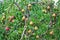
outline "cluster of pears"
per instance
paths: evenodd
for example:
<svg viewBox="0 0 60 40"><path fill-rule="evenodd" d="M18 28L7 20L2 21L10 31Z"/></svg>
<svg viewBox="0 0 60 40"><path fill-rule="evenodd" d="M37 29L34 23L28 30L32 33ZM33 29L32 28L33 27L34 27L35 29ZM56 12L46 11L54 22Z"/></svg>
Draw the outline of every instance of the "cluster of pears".
<svg viewBox="0 0 60 40"><path fill-rule="evenodd" d="M47 13L48 10L49 12L51 7L49 5L48 7L47 5L47 9L43 9L42 12ZM31 6L33 5L29 4L28 3L27 9L30 10L31 10ZM28 18L27 18L24 16L23 15L22 20L26 20L27 22ZM29 24L31 25L34 25L34 22L32 21L31 20ZM32 30L30 29L26 32L31 33L32 33ZM35 25L34 30L38 30L38 27L36 26ZM51 31L49 33L50 35L54 35L52 34L55 32ZM54 13L51 15L54 17L56 17L56 14ZM22 9L21 12L24 13L25 11L26 10ZM39 38L39 35L36 35L36 38Z"/></svg>
<svg viewBox="0 0 60 40"><path fill-rule="evenodd" d="M15 16L9 16L9 20L10 22L14 22L14 20Z"/></svg>
<svg viewBox="0 0 60 40"><path fill-rule="evenodd" d="M28 3L27 9L30 10L31 10L31 6L33 5L29 4ZM20 11L23 13L26 11L23 9Z"/></svg>
<svg viewBox="0 0 60 40"><path fill-rule="evenodd" d="M51 7L49 6L47 6L47 8L42 10L43 13L47 13L47 11L50 11ZM56 13L53 13L52 16L55 17L56 17ZM54 7L55 9L57 8L55 7Z"/></svg>

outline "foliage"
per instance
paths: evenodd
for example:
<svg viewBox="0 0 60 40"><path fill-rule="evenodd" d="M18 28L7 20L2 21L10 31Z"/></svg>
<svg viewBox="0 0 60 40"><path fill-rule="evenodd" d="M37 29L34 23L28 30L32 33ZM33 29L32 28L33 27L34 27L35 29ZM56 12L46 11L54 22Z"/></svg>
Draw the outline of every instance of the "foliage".
<svg viewBox="0 0 60 40"><path fill-rule="evenodd" d="M44 0L37 2L39 1L31 0L20 0L22 1L18 0L17 1L13 0L4 0L4 3L0 3L0 40L60 40L60 31L59 33L60 29L60 9L59 4L60 0L57 4L57 6L54 6L54 2L53 1L49 1L45 0L44 2Z"/></svg>

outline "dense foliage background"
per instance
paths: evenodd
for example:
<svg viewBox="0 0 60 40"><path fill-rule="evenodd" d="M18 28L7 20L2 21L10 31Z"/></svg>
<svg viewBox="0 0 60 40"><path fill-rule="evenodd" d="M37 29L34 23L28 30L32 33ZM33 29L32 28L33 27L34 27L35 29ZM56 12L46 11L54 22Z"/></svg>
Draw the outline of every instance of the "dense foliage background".
<svg viewBox="0 0 60 40"><path fill-rule="evenodd" d="M60 2L59 0L57 3L57 5L54 5L54 1L50 0L49 1L47 0L41 0L43 1L39 0L5 0L1 2L0 3L0 40L60 40L60 4L59 6Z"/></svg>

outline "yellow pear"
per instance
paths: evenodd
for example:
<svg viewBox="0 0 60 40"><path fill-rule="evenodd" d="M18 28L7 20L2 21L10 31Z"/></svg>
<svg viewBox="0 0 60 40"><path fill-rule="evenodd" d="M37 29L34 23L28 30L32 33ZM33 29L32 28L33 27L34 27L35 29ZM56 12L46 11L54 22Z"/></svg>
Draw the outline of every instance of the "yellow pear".
<svg viewBox="0 0 60 40"><path fill-rule="evenodd" d="M50 35L53 35L53 31L50 31Z"/></svg>
<svg viewBox="0 0 60 40"><path fill-rule="evenodd" d="M23 15L22 20L25 20L25 16L24 17Z"/></svg>
<svg viewBox="0 0 60 40"><path fill-rule="evenodd" d="M39 38L39 35L37 35L36 38Z"/></svg>
<svg viewBox="0 0 60 40"><path fill-rule="evenodd" d="M56 14L54 13L51 15L54 17L56 17Z"/></svg>
<svg viewBox="0 0 60 40"><path fill-rule="evenodd" d="M36 26L33 28L36 30L38 30L38 27Z"/></svg>
<svg viewBox="0 0 60 40"><path fill-rule="evenodd" d="M32 31L33 30L28 30L28 33L31 33Z"/></svg>
<svg viewBox="0 0 60 40"><path fill-rule="evenodd" d="M28 7L31 7L33 5L29 4L28 3Z"/></svg>
<svg viewBox="0 0 60 40"><path fill-rule="evenodd" d="M22 9L21 12L24 12L26 10Z"/></svg>
<svg viewBox="0 0 60 40"><path fill-rule="evenodd" d="M30 21L30 25L33 25L33 23L34 22Z"/></svg>

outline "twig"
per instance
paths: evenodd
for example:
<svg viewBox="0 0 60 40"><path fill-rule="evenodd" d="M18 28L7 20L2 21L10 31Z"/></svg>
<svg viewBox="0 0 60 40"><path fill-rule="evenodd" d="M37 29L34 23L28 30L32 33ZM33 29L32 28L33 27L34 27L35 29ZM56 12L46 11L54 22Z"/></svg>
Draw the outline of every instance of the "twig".
<svg viewBox="0 0 60 40"><path fill-rule="evenodd" d="M21 36L21 39L19 40L22 40L25 32L27 28L27 20L25 20L25 24L23 32ZM27 13L27 15L25 14L27 17L28 19L29 17ZM27 12L28 10L25 11L28 13L30 12Z"/></svg>
<svg viewBox="0 0 60 40"><path fill-rule="evenodd" d="M48 28L45 33L44 33L40 35L43 36L46 34L47 34L47 33L51 28L53 24L52 19L52 14L53 12L52 11L54 10L50 9L49 13L50 11L50 21L48 25Z"/></svg>
<svg viewBox="0 0 60 40"><path fill-rule="evenodd" d="M25 32L27 28L26 24L26 20L25 23L25 24L23 32L21 36L21 39L19 40L22 40Z"/></svg>
<svg viewBox="0 0 60 40"><path fill-rule="evenodd" d="M44 4L44 2L32 2L31 4L33 5L34 4Z"/></svg>

